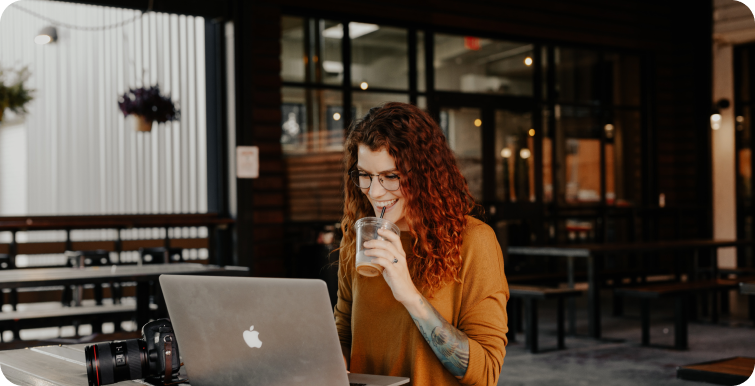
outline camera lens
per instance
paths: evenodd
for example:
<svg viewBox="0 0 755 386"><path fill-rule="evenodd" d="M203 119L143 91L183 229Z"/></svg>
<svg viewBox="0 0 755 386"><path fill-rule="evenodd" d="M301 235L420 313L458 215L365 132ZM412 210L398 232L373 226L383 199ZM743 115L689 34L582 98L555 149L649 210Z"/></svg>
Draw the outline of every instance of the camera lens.
<svg viewBox="0 0 755 386"><path fill-rule="evenodd" d="M149 366L145 341L141 339L128 340L103 343L88 346L84 349L89 386L95 386L111 384L127 380L141 379L149 370Z"/></svg>

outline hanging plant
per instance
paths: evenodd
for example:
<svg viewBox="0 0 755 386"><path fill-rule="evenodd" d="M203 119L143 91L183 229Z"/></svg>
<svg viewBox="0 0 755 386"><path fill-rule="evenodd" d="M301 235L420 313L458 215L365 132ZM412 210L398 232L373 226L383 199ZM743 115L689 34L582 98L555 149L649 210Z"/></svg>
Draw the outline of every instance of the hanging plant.
<svg viewBox="0 0 755 386"><path fill-rule="evenodd" d="M2 122L3 114L7 108L18 114L27 112L26 108L26 104L30 102L33 98L32 96L33 90L26 88L24 84L28 79L30 75L29 70L25 67L17 71L0 69L0 122Z"/></svg>
<svg viewBox="0 0 755 386"><path fill-rule="evenodd" d="M156 85L148 88L131 89L120 97L118 103L121 110L125 116L134 115L137 120L136 130L147 132L151 131L153 121L164 123L170 121L174 121L179 119L180 113L174 104L170 97L160 95L159 86Z"/></svg>

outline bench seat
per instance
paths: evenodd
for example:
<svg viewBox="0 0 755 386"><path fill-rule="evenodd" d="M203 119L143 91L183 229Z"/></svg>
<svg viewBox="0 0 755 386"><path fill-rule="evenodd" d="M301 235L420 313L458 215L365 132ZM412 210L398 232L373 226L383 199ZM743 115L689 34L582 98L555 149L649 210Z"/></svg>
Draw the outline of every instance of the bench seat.
<svg viewBox="0 0 755 386"><path fill-rule="evenodd" d="M723 385L735 385L742 384L747 381L752 374L755 367L755 358L745 357L735 357L714 361L677 367L677 378L685 380Z"/></svg>
<svg viewBox="0 0 755 386"><path fill-rule="evenodd" d="M101 333L102 323L109 322L117 323L123 321L132 319L136 312L136 304L115 304L114 305L69 307L63 307L59 308L5 312L0 313L0 335L7 330L13 331L14 339L20 339L19 332L21 328L27 329L32 328L52 327L66 325L72 325L77 326L83 324L92 323L92 333Z"/></svg>
<svg viewBox="0 0 755 386"><path fill-rule="evenodd" d="M515 334L518 329L518 325L521 318L521 301L524 301L525 313L525 345L529 348L531 353L535 353L539 352L538 341L538 325L537 300L556 299L558 303L557 314L557 332L558 344L557 349L565 349L564 340L565 333L564 324L564 299L568 297L573 297L581 295L584 291L568 288L558 288L518 285L509 285L511 310L510 321L514 321L514 327L511 322L508 335L509 341L515 341Z"/></svg>
<svg viewBox="0 0 755 386"><path fill-rule="evenodd" d="M683 350L688 348L688 329L689 299L692 294L731 290L737 288L738 282L733 280L715 279L699 281L656 284L615 289L615 294L619 296L641 298L642 342L643 346L650 346L650 299L671 298L676 298L675 313L675 339L674 348ZM718 321L718 312L717 297L713 296L713 300L711 318L714 323Z"/></svg>

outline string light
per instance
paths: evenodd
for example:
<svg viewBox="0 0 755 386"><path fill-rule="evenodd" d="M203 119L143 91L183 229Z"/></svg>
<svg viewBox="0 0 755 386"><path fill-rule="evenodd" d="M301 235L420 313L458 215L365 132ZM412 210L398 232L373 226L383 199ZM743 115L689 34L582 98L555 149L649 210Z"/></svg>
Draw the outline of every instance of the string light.
<svg viewBox="0 0 755 386"><path fill-rule="evenodd" d="M56 42L57 40L57 31L55 27L51 26L46 26L48 27L43 28L34 39L34 42L39 45L43 45Z"/></svg>
<svg viewBox="0 0 755 386"><path fill-rule="evenodd" d="M121 27L133 22L143 17L146 13L151 12L153 0L150 1L148 9L144 11L132 18L115 24L95 27L84 27L60 22L18 5L18 2L9 5L22 11L45 21L52 25L62 27L73 30L94 31L101 31ZM46 44L44 43L36 43L39 44Z"/></svg>

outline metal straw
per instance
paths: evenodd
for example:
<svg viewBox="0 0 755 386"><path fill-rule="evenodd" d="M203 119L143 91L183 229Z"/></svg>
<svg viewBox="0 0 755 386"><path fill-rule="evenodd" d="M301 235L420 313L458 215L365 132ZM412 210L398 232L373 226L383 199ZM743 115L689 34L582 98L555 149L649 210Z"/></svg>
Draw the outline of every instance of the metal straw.
<svg viewBox="0 0 755 386"><path fill-rule="evenodd" d="M384 215L386 208L387 207L383 207L382 212L381 210L380 218L382 219ZM375 230L374 240L375 239L379 239L379 236L377 232L379 228Z"/></svg>

